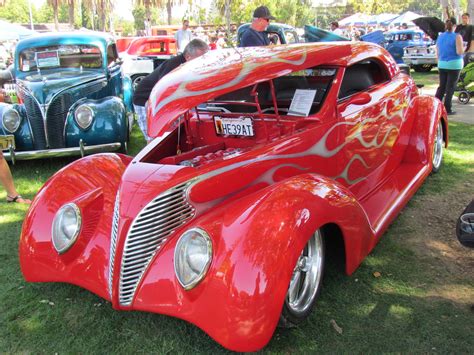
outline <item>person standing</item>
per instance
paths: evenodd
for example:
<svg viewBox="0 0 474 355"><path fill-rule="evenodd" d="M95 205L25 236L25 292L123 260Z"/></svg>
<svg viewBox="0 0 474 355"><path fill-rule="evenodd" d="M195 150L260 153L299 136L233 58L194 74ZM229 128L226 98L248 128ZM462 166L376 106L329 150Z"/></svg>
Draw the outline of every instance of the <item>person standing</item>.
<svg viewBox="0 0 474 355"><path fill-rule="evenodd" d="M339 27L339 25L337 21L334 21L330 23L331 32L337 35L342 37L343 36L343 32Z"/></svg>
<svg viewBox="0 0 474 355"><path fill-rule="evenodd" d="M253 18L252 22L248 28L244 32L241 38L239 47L266 46L270 44L270 41L267 34L265 32L268 26L270 21L276 19L271 14L269 10L266 6L261 6L256 8L253 14Z"/></svg>
<svg viewBox="0 0 474 355"><path fill-rule="evenodd" d="M1 150L0 151L0 182L5 188L7 193L7 197L6 199L7 203L16 203L31 204L31 201L22 197L15 188L13 178L10 170Z"/></svg>
<svg viewBox="0 0 474 355"><path fill-rule="evenodd" d="M206 53L209 49L207 43L199 39L192 39L184 49L183 53L169 59L160 64L153 72L140 81L134 91L133 100L134 109L137 114L137 122L148 143L151 139L147 133L147 125L146 104L153 88L160 79L168 73L182 64Z"/></svg>
<svg viewBox="0 0 474 355"><path fill-rule="evenodd" d="M461 18L462 22L460 25L456 26L455 33L460 34L465 45L464 52L465 52L464 59L464 66L466 66L470 61L474 61L474 58L470 58L474 56L474 48L470 48L474 45L473 42L473 27L470 23L470 13L463 13Z"/></svg>
<svg viewBox="0 0 474 355"><path fill-rule="evenodd" d="M188 20L184 20L182 26L182 28L178 30L175 34L175 38L177 43L177 49L178 53L183 53L185 48L187 45L192 39L192 34L190 30L189 29L189 22Z"/></svg>
<svg viewBox="0 0 474 355"><path fill-rule="evenodd" d="M452 18L445 21L446 31L439 35L436 46L437 50L439 77L439 86L437 89L435 96L442 102L444 97L444 105L449 116L456 113L452 109L452 99L457 81L458 81L460 72L463 67L463 45L461 35L454 32L454 27L456 23L456 19Z"/></svg>

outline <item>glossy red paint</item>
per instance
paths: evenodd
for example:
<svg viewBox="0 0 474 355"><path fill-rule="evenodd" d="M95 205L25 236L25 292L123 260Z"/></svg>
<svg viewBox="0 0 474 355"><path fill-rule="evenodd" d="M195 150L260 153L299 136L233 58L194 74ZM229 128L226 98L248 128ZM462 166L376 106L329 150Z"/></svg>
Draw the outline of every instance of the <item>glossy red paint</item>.
<svg viewBox="0 0 474 355"><path fill-rule="evenodd" d="M176 39L172 36L147 36L145 37L138 37L133 39L123 51L130 55L153 57L155 56L170 55L176 54Z"/></svg>
<svg viewBox="0 0 474 355"><path fill-rule="evenodd" d="M20 245L20 259L23 273L28 281L60 281L80 285L111 301L115 309L156 312L184 319L198 326L226 348L238 351L255 351L265 346L275 330L296 261L308 239L318 229L330 225L340 230L344 243L347 274L352 273L377 243L383 232L431 172L436 126L442 120L447 141L446 111L437 99L419 94L412 79L399 71L390 56L379 46L361 43L305 44L213 52L187 63L164 78L153 90L150 106L150 133L158 137L133 159L117 155L102 155L85 158L60 171L45 185L36 198L24 223ZM184 186L172 201L174 208L191 208L192 214L171 230L160 243L146 244L155 251L142 268L128 302L121 287L126 267L125 256L136 221L157 201L166 207L170 204L165 196L179 186ZM204 229L213 241L212 261L204 279L191 290L184 290L176 279L173 263L177 239L185 231L194 227ZM58 256L51 243L51 226L54 216L61 206L74 201L81 210L84 223L77 241L69 251ZM282 78L288 82L302 74L306 82L316 82L319 102L312 102L316 109L307 117L293 116L284 111L288 102L278 96L287 87L274 89ZM251 117L255 134L252 138L216 134L215 117ZM343 96L348 77L356 66L373 65L374 82L365 89ZM240 113L243 97L248 94L256 100L245 105L251 109ZM149 228L167 218L161 215L144 226ZM112 229L115 200L116 227ZM231 95L236 101L228 102L225 95ZM213 105L197 106L208 101Z"/></svg>

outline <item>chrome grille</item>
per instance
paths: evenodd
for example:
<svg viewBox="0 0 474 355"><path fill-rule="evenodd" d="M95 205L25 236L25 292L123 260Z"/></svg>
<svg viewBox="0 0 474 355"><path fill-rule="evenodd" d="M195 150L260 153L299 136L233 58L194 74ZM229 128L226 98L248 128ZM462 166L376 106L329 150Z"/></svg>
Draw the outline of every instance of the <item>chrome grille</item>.
<svg viewBox="0 0 474 355"><path fill-rule="evenodd" d="M49 148L61 148L65 146L64 128L67 114L69 109L73 103L73 99L72 95L68 93L58 95L56 98L54 98L49 107L47 113L47 128Z"/></svg>
<svg viewBox="0 0 474 355"><path fill-rule="evenodd" d="M187 188L191 185L192 182L186 182L170 189L164 192L151 201L148 205L143 208L133 222L126 238L122 259L120 275L119 290L119 300L121 305L130 305L132 301L137 287L146 269L156 253L167 239L167 237L193 217L195 213L194 207L188 203L186 195Z"/></svg>
<svg viewBox="0 0 474 355"><path fill-rule="evenodd" d="M33 145L34 149L47 149L46 137L44 127L43 116L40 108L38 104L32 96L25 90L22 89L18 91L20 99L23 101L25 108L28 120L32 131L33 139Z"/></svg>
<svg viewBox="0 0 474 355"><path fill-rule="evenodd" d="M119 194L118 192L115 201L113 217L112 224L111 236L109 260L109 267L108 284L110 297L112 300L113 273L114 271L114 264L116 249L116 245L118 232L119 214Z"/></svg>

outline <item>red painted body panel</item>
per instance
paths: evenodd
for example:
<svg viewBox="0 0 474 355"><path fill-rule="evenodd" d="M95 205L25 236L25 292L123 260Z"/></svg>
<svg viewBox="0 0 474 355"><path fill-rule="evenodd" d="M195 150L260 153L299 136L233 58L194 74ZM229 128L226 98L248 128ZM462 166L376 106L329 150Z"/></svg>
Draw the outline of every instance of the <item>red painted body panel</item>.
<svg viewBox="0 0 474 355"><path fill-rule="evenodd" d="M171 55L176 54L176 39L172 36L148 36L146 37L138 37L133 39L123 51L130 55L143 56L152 56Z"/></svg>
<svg viewBox="0 0 474 355"><path fill-rule="evenodd" d="M435 129L440 119L444 124L447 143L446 113L438 99L419 95L413 80L398 70L393 60L379 46L357 43L336 43L269 47L217 52L187 63L167 76L154 88L150 109L150 129L157 138L133 159L117 155L102 155L85 158L60 171L45 185L36 198L24 223L20 245L20 262L27 281L60 281L80 285L111 301L115 309L151 311L182 318L198 326L226 348L238 351L253 351L262 348L271 338L278 321L294 265L302 249L314 231L328 224L336 225L340 229L344 242L347 274L352 273L377 243L381 235L431 172ZM215 113L194 109L198 104L247 86L283 76L291 72L323 65L335 70L330 79L320 78L324 83L329 82L321 107L308 117L263 113L251 114L255 134L252 138L216 135ZM192 215L168 234L144 266L129 303L124 302L120 284L123 275L125 247L135 222L148 205L181 184L186 184L184 199L192 208ZM213 244L212 262L204 280L191 290L185 291L176 279L173 263L175 245L180 234L193 227L203 228L209 235ZM64 254L58 255L51 244L51 225L55 214L61 206L70 202L76 203L81 210L84 223L76 244ZM387 73L385 78L365 92L342 99L337 98L348 65L375 57ZM112 231L112 217L117 196L117 231ZM220 112L232 118L233 113Z"/></svg>

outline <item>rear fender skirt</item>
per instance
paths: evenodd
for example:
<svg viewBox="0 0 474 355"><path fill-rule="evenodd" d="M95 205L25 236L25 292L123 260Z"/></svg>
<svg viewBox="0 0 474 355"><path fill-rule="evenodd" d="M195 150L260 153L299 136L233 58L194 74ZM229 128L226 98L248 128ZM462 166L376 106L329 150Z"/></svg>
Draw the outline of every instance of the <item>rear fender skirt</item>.
<svg viewBox="0 0 474 355"><path fill-rule="evenodd" d="M289 179L212 210L180 230L163 248L152 263L139 286L132 308L145 311L160 313L182 318L198 326L226 348L236 351L255 351L265 346L272 336L278 321L293 269L301 251L309 238L320 227L328 223L335 223L340 226L344 236L347 259L347 272L352 273L368 252L374 236L362 208L349 191L334 181L322 176L308 174ZM206 277L193 289L186 291L180 286L176 278L173 265L175 247L178 237L183 231L194 227L200 227L208 232L213 242L213 258Z"/></svg>
<svg viewBox="0 0 474 355"><path fill-rule="evenodd" d="M414 122L411 135L409 141L403 160L404 163L420 163L424 165L432 164L433 147L436 128L441 119L443 123L443 131L446 148L448 144L448 129L447 114L443 104L437 99L433 97L425 95L419 95L410 103L410 115L414 115Z"/></svg>
<svg viewBox="0 0 474 355"><path fill-rule="evenodd" d="M110 232L115 198L122 175L131 158L126 156L114 154L97 154L76 161L59 171L44 185L35 198L24 221L19 247L19 253L21 269L26 280L33 282L65 282L81 286L102 297L108 299L107 286L110 240ZM66 253L59 255L55 250L51 241L52 223L55 215L61 206L71 202L77 204L82 213L82 226L75 244Z"/></svg>

